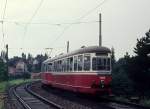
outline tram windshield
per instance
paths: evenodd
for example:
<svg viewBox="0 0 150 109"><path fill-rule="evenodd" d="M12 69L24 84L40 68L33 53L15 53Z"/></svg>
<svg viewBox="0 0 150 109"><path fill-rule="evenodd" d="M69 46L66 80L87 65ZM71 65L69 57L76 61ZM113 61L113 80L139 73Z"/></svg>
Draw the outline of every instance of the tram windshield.
<svg viewBox="0 0 150 109"><path fill-rule="evenodd" d="M94 57L92 60L92 70L95 70L93 71L98 70L105 70L110 71L110 58Z"/></svg>

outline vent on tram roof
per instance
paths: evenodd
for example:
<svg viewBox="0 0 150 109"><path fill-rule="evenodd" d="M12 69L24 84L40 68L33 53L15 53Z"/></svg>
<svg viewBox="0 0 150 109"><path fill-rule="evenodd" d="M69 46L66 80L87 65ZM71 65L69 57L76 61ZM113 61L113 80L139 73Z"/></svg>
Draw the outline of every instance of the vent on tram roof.
<svg viewBox="0 0 150 109"><path fill-rule="evenodd" d="M87 46L82 45L84 46L81 46L81 48L85 48Z"/></svg>
<svg viewBox="0 0 150 109"><path fill-rule="evenodd" d="M65 53L61 53L58 55L63 55Z"/></svg>

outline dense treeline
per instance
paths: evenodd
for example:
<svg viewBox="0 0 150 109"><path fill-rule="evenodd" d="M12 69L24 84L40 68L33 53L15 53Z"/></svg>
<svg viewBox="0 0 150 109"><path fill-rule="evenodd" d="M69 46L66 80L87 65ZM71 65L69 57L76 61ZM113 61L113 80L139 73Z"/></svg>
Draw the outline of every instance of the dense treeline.
<svg viewBox="0 0 150 109"><path fill-rule="evenodd" d="M145 36L139 39L137 39L136 48L135 46L134 50L133 50L136 55L135 56L131 56L126 53L124 57L119 59L117 62L112 63L113 65L112 75L113 77L112 88L114 93L119 95L123 95L130 96L130 95L135 96L150 96L150 31L147 32L146 32ZM114 60L114 55L113 58Z"/></svg>

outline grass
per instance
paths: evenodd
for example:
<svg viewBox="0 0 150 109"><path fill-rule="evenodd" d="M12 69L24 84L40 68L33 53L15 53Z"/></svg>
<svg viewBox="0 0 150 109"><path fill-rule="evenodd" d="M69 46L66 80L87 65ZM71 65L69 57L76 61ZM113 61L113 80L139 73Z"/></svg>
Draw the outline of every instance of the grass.
<svg viewBox="0 0 150 109"><path fill-rule="evenodd" d="M145 107L146 106L150 107L150 99L143 99L145 100L141 100L141 105L142 103Z"/></svg>
<svg viewBox="0 0 150 109"><path fill-rule="evenodd" d="M144 98L146 99L141 99L139 102L139 104L145 106L150 107L150 99L148 99ZM125 97L121 96L117 96L119 97L115 97L112 99L119 101L126 102L130 102L130 100Z"/></svg>
<svg viewBox="0 0 150 109"><path fill-rule="evenodd" d="M8 82L7 81L1 82L0 83L0 109L3 109L3 105L4 101L3 97L6 89L8 86L17 85L25 82L29 82L33 80L29 79L25 79L27 80L19 79L15 79L17 80L12 80Z"/></svg>

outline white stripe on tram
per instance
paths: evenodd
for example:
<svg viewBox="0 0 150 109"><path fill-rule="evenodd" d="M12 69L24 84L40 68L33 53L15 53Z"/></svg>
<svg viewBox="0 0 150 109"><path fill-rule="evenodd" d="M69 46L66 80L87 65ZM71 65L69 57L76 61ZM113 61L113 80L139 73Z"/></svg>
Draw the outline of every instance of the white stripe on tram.
<svg viewBox="0 0 150 109"><path fill-rule="evenodd" d="M102 72L104 73L98 72L91 72L93 73L87 72L47 72L45 73L49 73L53 75L97 75L102 74L103 75L108 74L108 75L112 73L108 72Z"/></svg>

